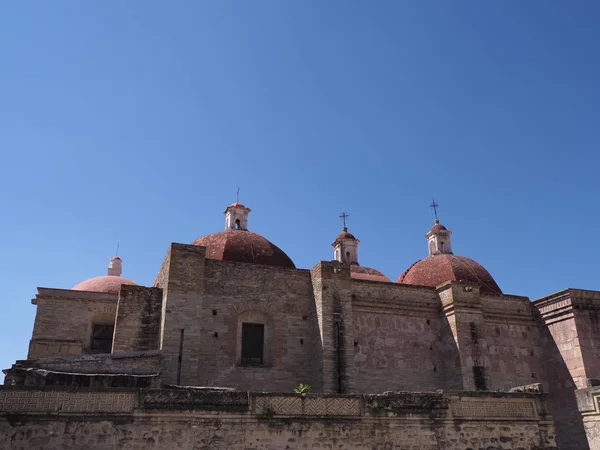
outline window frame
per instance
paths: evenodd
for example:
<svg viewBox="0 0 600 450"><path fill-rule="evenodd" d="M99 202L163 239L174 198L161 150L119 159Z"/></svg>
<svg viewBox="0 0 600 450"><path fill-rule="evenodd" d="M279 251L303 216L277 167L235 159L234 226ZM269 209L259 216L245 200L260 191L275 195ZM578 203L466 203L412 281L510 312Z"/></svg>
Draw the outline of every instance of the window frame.
<svg viewBox="0 0 600 450"><path fill-rule="evenodd" d="M265 312L256 310L248 310L239 314L237 318L236 349L236 365L243 367L273 367L275 358L274 331L274 323L272 317ZM248 324L263 325L263 331L262 363L259 364L255 362L247 361L243 360L242 355L243 324Z"/></svg>
<svg viewBox="0 0 600 450"><path fill-rule="evenodd" d="M92 323L91 326L90 344L89 348L91 352L98 353L111 353L113 344L114 334L114 324L100 323ZM110 337L96 337L97 329L102 327L106 327L106 331L110 331ZM105 343L109 343L109 346L105 346L101 345L96 347L94 344L96 342Z"/></svg>
<svg viewBox="0 0 600 450"><path fill-rule="evenodd" d="M265 342L264 338L265 332L265 327L264 323L260 323L242 322L241 344L240 363L245 366L260 366L264 365ZM260 348L256 348L248 349L251 340L258 342L260 339Z"/></svg>

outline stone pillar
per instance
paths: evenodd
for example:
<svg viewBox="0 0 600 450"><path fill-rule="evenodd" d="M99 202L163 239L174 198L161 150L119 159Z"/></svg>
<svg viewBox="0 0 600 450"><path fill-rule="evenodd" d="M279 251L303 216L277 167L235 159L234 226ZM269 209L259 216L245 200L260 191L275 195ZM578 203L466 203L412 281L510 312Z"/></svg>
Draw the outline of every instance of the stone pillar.
<svg viewBox="0 0 600 450"><path fill-rule="evenodd" d="M202 297L204 289L205 247L172 243L169 252L157 279L157 284L163 288L163 307L162 348L165 359L162 380L171 384L194 385L198 383L199 357L202 352L201 319Z"/></svg>
<svg viewBox="0 0 600 450"><path fill-rule="evenodd" d="M451 281L439 286L437 290L442 302L442 309L452 334L458 353L458 361L448 362L449 366L446 369L447 388L463 390L489 389L489 363L484 352L487 347L484 331L484 320L480 295L479 286L469 283Z"/></svg>
<svg viewBox="0 0 600 450"><path fill-rule="evenodd" d="M311 273L322 349L322 365L323 393L344 393L351 392L353 388L353 381L351 376L354 372L353 320L350 270L348 266L335 261L330 262L320 262L311 269Z"/></svg>

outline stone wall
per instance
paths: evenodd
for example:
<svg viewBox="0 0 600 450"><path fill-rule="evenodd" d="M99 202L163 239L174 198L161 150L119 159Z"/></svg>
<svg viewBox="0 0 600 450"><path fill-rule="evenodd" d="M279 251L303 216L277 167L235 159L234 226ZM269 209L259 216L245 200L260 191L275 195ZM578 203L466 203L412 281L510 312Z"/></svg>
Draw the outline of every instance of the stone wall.
<svg viewBox="0 0 600 450"><path fill-rule="evenodd" d="M600 450L600 386L583 389L576 391L576 395L578 410L583 418L584 428L590 450Z"/></svg>
<svg viewBox="0 0 600 450"><path fill-rule="evenodd" d="M440 317L440 302L433 288L421 288L371 282L353 282L354 346L355 381L354 385L357 392L371 393L392 390L415 390L420 391L446 388L445 373L447 361L452 361L452 355L456 355L456 347L446 348L445 343L441 338L445 322Z"/></svg>
<svg viewBox="0 0 600 450"><path fill-rule="evenodd" d="M137 352L117 354L99 354L44 358L36 360L17 361L10 369L4 371L6 375L4 384L10 386L53 386L57 385L75 387L148 387L158 385L158 378L162 365L162 355L159 350L149 352Z"/></svg>
<svg viewBox="0 0 600 450"><path fill-rule="evenodd" d="M147 288L139 286L131 286L123 285L120 290L117 308L114 337L112 351L114 353L155 350L160 349L160 341L163 293L161 288Z"/></svg>
<svg viewBox="0 0 600 450"><path fill-rule="evenodd" d="M586 373L586 365L582 355L600 343L600 336L596 335L595 342L586 331L581 335L587 338L581 341L578 327L581 322L585 322L586 311L589 305L585 299L587 291L582 291L569 289L538 300L533 303L538 311L542 331L541 335L547 375L545 383L549 391L558 435L558 443L561 448L571 445L575 448L588 449L585 425L578 409L578 403L576 395L577 389L583 389L587 388L588 381ZM591 326L587 331L592 331Z"/></svg>
<svg viewBox="0 0 600 450"><path fill-rule="evenodd" d="M56 289L38 288L38 294L32 303L37 305L36 316L28 355L28 359L40 358L54 356L80 354L89 349L93 324L114 324L117 300L117 295Z"/></svg>
<svg viewBox="0 0 600 450"><path fill-rule="evenodd" d="M310 448L333 449L461 450L490 449L555 449L553 423L546 410L544 396L539 394L411 393L371 396L253 394L241 391L217 391L188 389L119 391L85 390L70 392L63 389L25 389L1 388L0 393L0 449L116 449L303 449Z"/></svg>
<svg viewBox="0 0 600 450"><path fill-rule="evenodd" d="M198 319L200 324L199 375L194 384L209 386L228 386L246 389L276 391L290 391L300 383L307 383L320 390L318 368L321 343L319 336L310 275L310 271L220 261L207 259L205 269L205 284L202 299L202 308L198 310ZM240 360L242 322L263 323L265 327L265 345L264 364L260 366L244 366Z"/></svg>
<svg viewBox="0 0 600 450"><path fill-rule="evenodd" d="M488 368L488 385L491 390L507 391L515 386L541 382L546 379L543 363L542 346L539 324L536 320L535 311L528 298L504 295L482 297L482 303L485 325L480 331L484 334L487 346L485 350L485 363Z"/></svg>

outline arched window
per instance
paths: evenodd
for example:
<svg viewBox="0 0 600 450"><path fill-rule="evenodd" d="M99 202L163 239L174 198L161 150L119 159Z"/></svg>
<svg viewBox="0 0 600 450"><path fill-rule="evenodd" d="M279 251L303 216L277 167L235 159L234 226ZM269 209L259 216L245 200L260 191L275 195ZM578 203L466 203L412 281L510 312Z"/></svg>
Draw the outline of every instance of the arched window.
<svg viewBox="0 0 600 450"><path fill-rule="evenodd" d="M236 219L235 224L235 229L238 230L239 230L241 226L240 225L240 220L238 219Z"/></svg>
<svg viewBox="0 0 600 450"><path fill-rule="evenodd" d="M350 262L350 253L348 250L346 253L346 263L350 264L351 260Z"/></svg>

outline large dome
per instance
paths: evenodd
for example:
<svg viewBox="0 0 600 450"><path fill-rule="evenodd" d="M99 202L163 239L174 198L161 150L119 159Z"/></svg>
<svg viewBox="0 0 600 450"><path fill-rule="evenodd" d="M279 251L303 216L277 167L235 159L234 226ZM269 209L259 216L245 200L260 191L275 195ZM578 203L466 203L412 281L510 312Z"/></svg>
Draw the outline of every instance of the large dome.
<svg viewBox="0 0 600 450"><path fill-rule="evenodd" d="M397 283L416 285L430 286L435 287L447 281L466 281L478 284L482 293L502 294L502 292L493 278L485 268L475 261L469 258L450 254L434 254L415 263L397 279Z"/></svg>
<svg viewBox="0 0 600 450"><path fill-rule="evenodd" d="M192 245L202 246L207 248L206 257L212 259L241 262L295 268L295 264L281 249L259 234L244 230L226 230L201 237L195 240Z"/></svg>
<svg viewBox="0 0 600 450"><path fill-rule="evenodd" d="M131 280L120 276L108 275L91 278L79 283L72 288L72 290L94 292L100 292L105 293L118 294L120 289L121 285L133 285L137 286L138 284Z"/></svg>

